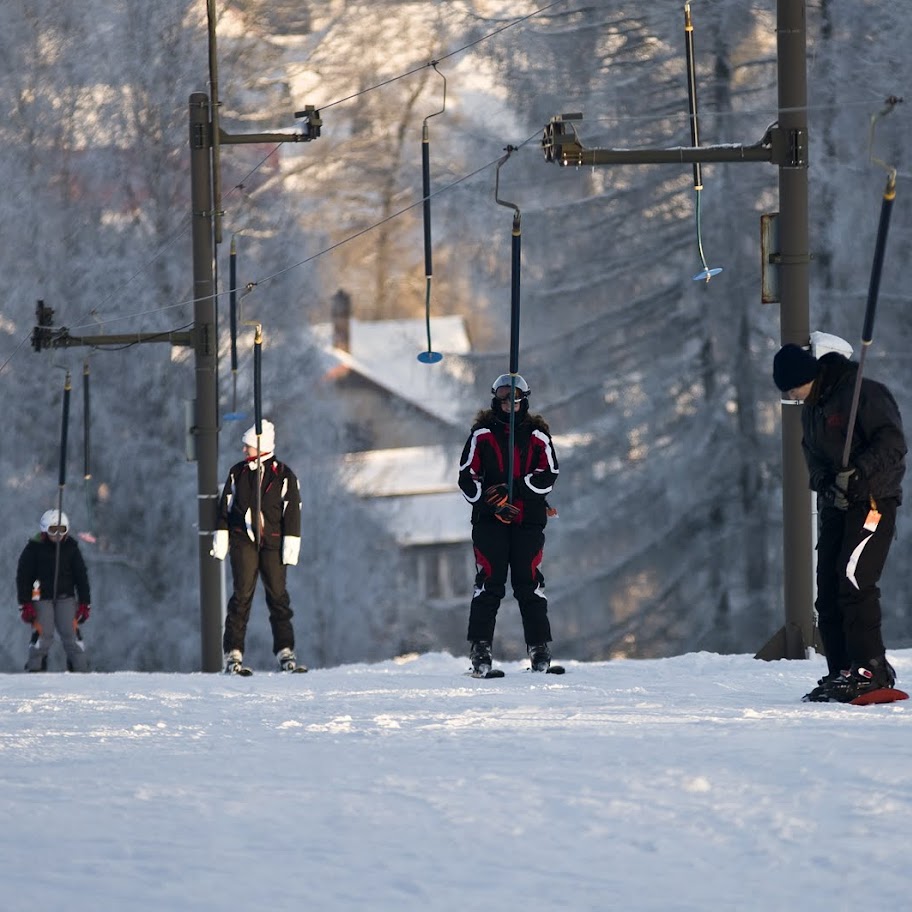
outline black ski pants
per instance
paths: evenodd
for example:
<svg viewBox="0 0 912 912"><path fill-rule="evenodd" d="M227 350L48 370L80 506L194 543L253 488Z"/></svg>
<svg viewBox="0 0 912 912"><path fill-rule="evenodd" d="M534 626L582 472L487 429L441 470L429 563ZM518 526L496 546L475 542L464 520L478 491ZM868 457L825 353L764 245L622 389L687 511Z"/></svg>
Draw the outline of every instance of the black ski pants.
<svg viewBox="0 0 912 912"><path fill-rule="evenodd" d="M544 578L540 570L545 538L543 527L504 524L493 518L488 521L482 521L473 525L472 536L477 571L473 598L471 602L467 640L472 641L493 641L498 609L505 594L508 570L514 594L519 606L526 644L533 645L552 641L547 609L547 600L544 594Z"/></svg>
<svg viewBox="0 0 912 912"><path fill-rule="evenodd" d="M273 639L273 654L277 653L284 648L294 648L294 635L291 619L293 615L286 586L286 569L279 549L264 548L258 551L254 543L241 537L231 542L229 554L233 578L234 591L227 605L223 643L224 653L237 649L243 653L249 616L258 576L262 579Z"/></svg>
<svg viewBox="0 0 912 912"><path fill-rule="evenodd" d="M881 631L881 612L879 582L894 536L897 502L894 498L877 502L881 517L875 529L865 528L870 506L865 502L850 506L845 512L827 505L820 510L817 550L817 600L818 624L830 672L839 672L854 663L863 665L871 659L883 657L885 652Z"/></svg>

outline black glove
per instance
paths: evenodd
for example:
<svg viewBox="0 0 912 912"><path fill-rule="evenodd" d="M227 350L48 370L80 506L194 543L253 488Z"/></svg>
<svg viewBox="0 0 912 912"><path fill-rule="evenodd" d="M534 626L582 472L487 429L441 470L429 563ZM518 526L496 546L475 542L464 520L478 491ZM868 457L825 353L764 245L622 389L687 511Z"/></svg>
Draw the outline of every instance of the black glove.
<svg viewBox="0 0 912 912"><path fill-rule="evenodd" d="M501 507L508 502L508 489L506 484L502 483L489 486L484 492L484 499L486 504L496 509Z"/></svg>
<svg viewBox="0 0 912 912"><path fill-rule="evenodd" d="M847 509L851 504L867 500L869 496L869 485L857 468L849 466L837 474L833 485L834 505L843 510Z"/></svg>
<svg viewBox="0 0 912 912"><path fill-rule="evenodd" d="M508 524L512 523L519 515L519 508L512 504L508 503L505 503L494 511L496 519L503 523Z"/></svg>

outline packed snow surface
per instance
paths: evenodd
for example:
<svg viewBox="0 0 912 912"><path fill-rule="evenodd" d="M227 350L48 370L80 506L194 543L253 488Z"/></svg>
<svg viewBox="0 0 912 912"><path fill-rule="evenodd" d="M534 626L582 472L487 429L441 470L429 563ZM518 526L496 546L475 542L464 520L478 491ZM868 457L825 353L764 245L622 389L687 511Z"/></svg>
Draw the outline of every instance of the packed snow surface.
<svg viewBox="0 0 912 912"><path fill-rule="evenodd" d="M907 839L912 812L912 701L871 707L800 703L800 698L826 669L822 660L765 663L752 658L701 653L666 659L567 664L566 676L532 674L523 663L504 663L505 678L479 681L466 676L467 659L440 654L284 676L263 669L250 679L207 674L0 675L0 796L4 820L0 849L4 912L121 910L372 910L558 909L675 911L907 909L912 888ZM911 650L890 654L901 683L912 678Z"/></svg>

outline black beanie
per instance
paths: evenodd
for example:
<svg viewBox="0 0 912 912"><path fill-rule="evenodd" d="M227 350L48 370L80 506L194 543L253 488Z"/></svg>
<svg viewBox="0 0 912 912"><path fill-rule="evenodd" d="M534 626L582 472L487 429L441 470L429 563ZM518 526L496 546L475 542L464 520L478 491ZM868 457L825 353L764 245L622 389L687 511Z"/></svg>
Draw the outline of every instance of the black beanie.
<svg viewBox="0 0 912 912"><path fill-rule="evenodd" d="M775 356L773 364L773 375L774 383L780 391L785 392L804 385L816 379L819 367L817 359L807 350L793 343L789 343L783 346Z"/></svg>

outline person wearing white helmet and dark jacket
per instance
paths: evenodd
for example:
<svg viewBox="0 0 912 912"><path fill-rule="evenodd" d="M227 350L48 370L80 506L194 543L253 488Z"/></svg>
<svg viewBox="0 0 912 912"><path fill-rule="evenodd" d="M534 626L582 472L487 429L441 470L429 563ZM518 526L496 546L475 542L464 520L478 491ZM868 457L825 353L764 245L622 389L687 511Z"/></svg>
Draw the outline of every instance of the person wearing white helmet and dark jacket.
<svg viewBox="0 0 912 912"><path fill-rule="evenodd" d="M546 499L552 490L559 473L558 462L547 423L540 415L529 414L530 387L522 376L506 374L498 377L492 385L492 408L479 411L462 452L457 482L467 502L472 505L472 535L477 571L470 609L467 638L471 644L470 655L474 671L483 674L491 670L493 639L498 609L504 596L508 571L520 611L527 650L534 671L549 670L551 632L541 566L549 508ZM510 443L511 390L515 390L512 499L508 499L508 474Z"/></svg>
<svg viewBox="0 0 912 912"><path fill-rule="evenodd" d="M275 427L270 421L262 420L259 439L254 425L245 432L242 441L245 459L231 468L220 499L216 529L213 538L212 555L220 560L230 556L234 590L227 606L223 642L227 673L241 673L247 625L258 576L262 579L273 638L273 650L282 671L306 670L297 664L290 601L286 586L286 565L297 565L300 550L301 502L298 479L290 468L275 458ZM257 494L258 480L260 492L260 517L257 523Z"/></svg>
<svg viewBox="0 0 912 912"><path fill-rule="evenodd" d="M88 665L79 626L89 620L91 599L87 569L77 541L69 536L69 520L65 513L52 508L41 516L39 533L28 541L19 558L16 577L17 595L22 620L33 628L26 666L28 672L47 671L48 654L54 640L55 632L59 633L66 654L68 671L88 672Z"/></svg>
<svg viewBox="0 0 912 912"><path fill-rule="evenodd" d="M812 701L849 702L879 688L895 686L895 672L886 658L881 629L880 579L894 535L897 508L901 504L906 447L899 407L887 386L862 376L848 465L842 464L859 364L833 351L817 359L808 350L788 343L774 357L773 378L776 385L790 400L802 401L802 446L809 473L809 486L818 493L817 600L818 623L829 671L804 699Z"/></svg>

